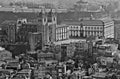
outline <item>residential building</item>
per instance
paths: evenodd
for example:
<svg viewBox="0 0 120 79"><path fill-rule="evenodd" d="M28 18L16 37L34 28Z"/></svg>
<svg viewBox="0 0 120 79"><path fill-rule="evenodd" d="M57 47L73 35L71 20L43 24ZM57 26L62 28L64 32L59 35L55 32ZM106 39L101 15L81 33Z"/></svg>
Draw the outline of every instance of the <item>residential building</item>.
<svg viewBox="0 0 120 79"><path fill-rule="evenodd" d="M0 47L0 60L12 59L12 53L6 50L5 49L5 48Z"/></svg>
<svg viewBox="0 0 120 79"><path fill-rule="evenodd" d="M38 61L45 60L53 60L54 58L54 54L50 52L46 53L40 51L40 53L39 51L37 55L38 57Z"/></svg>

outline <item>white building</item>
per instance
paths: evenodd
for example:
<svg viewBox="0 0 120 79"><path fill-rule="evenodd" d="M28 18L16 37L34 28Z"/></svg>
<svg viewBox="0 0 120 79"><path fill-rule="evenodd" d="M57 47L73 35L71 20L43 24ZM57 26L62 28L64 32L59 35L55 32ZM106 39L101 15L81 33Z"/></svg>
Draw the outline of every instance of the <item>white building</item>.
<svg viewBox="0 0 120 79"><path fill-rule="evenodd" d="M93 36L99 37L110 38L114 38L114 21L110 20L84 20L78 21L69 20L62 22L62 24L57 26L56 29L56 41L61 41L71 39L85 39L86 37Z"/></svg>

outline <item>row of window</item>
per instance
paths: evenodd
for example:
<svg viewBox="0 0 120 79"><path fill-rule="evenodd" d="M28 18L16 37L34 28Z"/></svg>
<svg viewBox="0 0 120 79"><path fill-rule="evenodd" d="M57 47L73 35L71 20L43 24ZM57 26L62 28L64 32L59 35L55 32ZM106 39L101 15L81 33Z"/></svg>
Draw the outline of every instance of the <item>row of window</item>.
<svg viewBox="0 0 120 79"><path fill-rule="evenodd" d="M57 33L67 32L67 27L63 28L60 28L56 30L56 34Z"/></svg>
<svg viewBox="0 0 120 79"><path fill-rule="evenodd" d="M103 27L102 26L98 27L100 26L87 26L83 27L84 28L82 29L89 30L91 29L92 30L100 30L101 29L102 31ZM69 28L73 30L81 30L82 28L81 26L70 26Z"/></svg>
<svg viewBox="0 0 120 79"><path fill-rule="evenodd" d="M101 32L83 32L83 34L88 36L89 35L94 35L95 36L104 34ZM79 32L75 31L71 31L70 34L72 36L80 36L81 34L81 32L77 31Z"/></svg>
<svg viewBox="0 0 120 79"><path fill-rule="evenodd" d="M73 30L79 30L83 28L80 26L70 26L69 28Z"/></svg>
<svg viewBox="0 0 120 79"><path fill-rule="evenodd" d="M62 33L64 34L57 34L56 36L56 40L60 40L67 39L68 38L67 33Z"/></svg>
<svg viewBox="0 0 120 79"><path fill-rule="evenodd" d="M91 30L95 30L93 31L99 30L103 30L103 27L90 27L92 26L88 27L85 27L84 29L79 26L70 26L70 30L85 30L83 31ZM67 27L63 27L65 28L60 28L56 30L56 34L57 33L67 32Z"/></svg>
<svg viewBox="0 0 120 79"><path fill-rule="evenodd" d="M89 31L89 29L93 30L97 30L101 29L102 31L103 27L85 27L86 31L88 29Z"/></svg>

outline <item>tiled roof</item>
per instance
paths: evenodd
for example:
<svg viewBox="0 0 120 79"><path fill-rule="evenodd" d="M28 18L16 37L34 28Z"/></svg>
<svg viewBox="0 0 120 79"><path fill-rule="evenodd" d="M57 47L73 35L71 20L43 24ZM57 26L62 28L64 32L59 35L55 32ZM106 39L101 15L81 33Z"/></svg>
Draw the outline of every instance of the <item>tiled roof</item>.
<svg viewBox="0 0 120 79"><path fill-rule="evenodd" d="M103 26L103 22L100 20L89 20L77 21L72 20L68 20L63 22L62 23L62 24L71 25L78 25L82 24L88 26Z"/></svg>
<svg viewBox="0 0 120 79"><path fill-rule="evenodd" d="M93 18L99 18L105 13L99 12L67 12L65 13L58 13L57 16L57 21L59 25L62 21L67 20L78 20L80 18L90 18L92 14Z"/></svg>

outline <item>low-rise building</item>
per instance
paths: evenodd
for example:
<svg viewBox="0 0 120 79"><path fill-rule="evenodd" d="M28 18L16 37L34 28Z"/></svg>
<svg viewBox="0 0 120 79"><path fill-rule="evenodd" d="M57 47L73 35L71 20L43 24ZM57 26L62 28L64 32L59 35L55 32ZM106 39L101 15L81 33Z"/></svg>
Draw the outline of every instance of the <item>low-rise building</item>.
<svg viewBox="0 0 120 79"><path fill-rule="evenodd" d="M8 51L1 47L0 48L0 60L12 59L12 53Z"/></svg>

